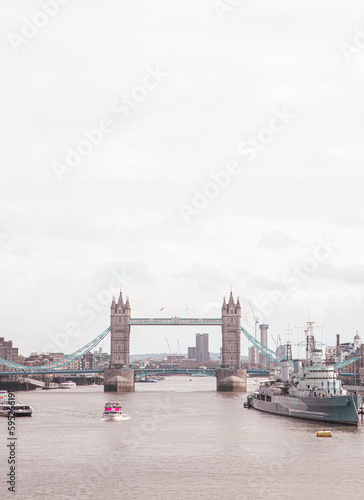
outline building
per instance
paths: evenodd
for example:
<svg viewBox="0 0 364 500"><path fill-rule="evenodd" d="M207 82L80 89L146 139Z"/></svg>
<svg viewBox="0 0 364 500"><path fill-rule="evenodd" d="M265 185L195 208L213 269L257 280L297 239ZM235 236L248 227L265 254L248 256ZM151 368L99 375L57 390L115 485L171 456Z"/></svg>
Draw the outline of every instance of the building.
<svg viewBox="0 0 364 500"><path fill-rule="evenodd" d="M94 355L97 365L100 369L104 369L109 367L111 355L107 353L102 352L102 348L101 347L96 351L94 351Z"/></svg>
<svg viewBox="0 0 364 500"><path fill-rule="evenodd" d="M259 361L259 353L258 349L254 346L252 346L248 348L248 368L250 369L256 369Z"/></svg>
<svg viewBox="0 0 364 500"><path fill-rule="evenodd" d="M260 332L260 341L264 346L268 347L268 330L269 326L266 324L261 324L260 326L259 324ZM263 353L259 353L259 363L261 368L266 368L270 365L269 361L269 357L265 354Z"/></svg>
<svg viewBox="0 0 364 500"><path fill-rule="evenodd" d="M6 341L5 342L4 337L0 337L0 358L4 359L10 362L17 363L18 363L18 348L13 347L12 342L13 341ZM0 365L0 370L3 371L12 371L12 369L7 366L3 365Z"/></svg>
<svg viewBox="0 0 364 500"><path fill-rule="evenodd" d="M80 368L81 370L92 369L96 369L97 367L97 363L93 353L89 352L87 353L81 357L80 362Z"/></svg>
<svg viewBox="0 0 364 500"><path fill-rule="evenodd" d="M188 351L187 358L190 360L195 360L196 358L196 347L188 347Z"/></svg>
<svg viewBox="0 0 364 500"><path fill-rule="evenodd" d="M167 355L167 364L174 365L180 365L182 361L186 359L184 355Z"/></svg>
<svg viewBox="0 0 364 500"><path fill-rule="evenodd" d="M210 360L209 349L209 334L205 333L201 334L196 334L196 345L195 358L196 362L200 363L203 362L208 361Z"/></svg>
<svg viewBox="0 0 364 500"><path fill-rule="evenodd" d="M336 348L336 346L327 346L325 352L326 364L330 365L331 364L335 364Z"/></svg>
<svg viewBox="0 0 364 500"><path fill-rule="evenodd" d="M340 343L340 336L338 333L336 336L336 346L327 346L325 351L326 363L329 364L333 364L341 362L355 355L362 352L362 343L361 338L357 331L353 342Z"/></svg>

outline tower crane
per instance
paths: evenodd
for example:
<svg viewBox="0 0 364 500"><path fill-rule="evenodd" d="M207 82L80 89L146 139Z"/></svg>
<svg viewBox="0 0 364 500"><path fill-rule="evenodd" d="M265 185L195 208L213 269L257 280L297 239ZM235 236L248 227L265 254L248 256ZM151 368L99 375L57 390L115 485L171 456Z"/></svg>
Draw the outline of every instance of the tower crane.
<svg viewBox="0 0 364 500"><path fill-rule="evenodd" d="M166 336L165 339L167 343L171 356L171 364L173 367L174 355L175 354L173 354L168 340Z"/></svg>
<svg viewBox="0 0 364 500"><path fill-rule="evenodd" d="M178 349L179 359L178 364L180 367L181 363L181 357L180 346L178 338L177 341Z"/></svg>
<svg viewBox="0 0 364 500"><path fill-rule="evenodd" d="M257 340L257 326L259 325L259 321L258 317L255 316L251 303L249 302L250 307L253 315L253 317L255 321L255 337Z"/></svg>

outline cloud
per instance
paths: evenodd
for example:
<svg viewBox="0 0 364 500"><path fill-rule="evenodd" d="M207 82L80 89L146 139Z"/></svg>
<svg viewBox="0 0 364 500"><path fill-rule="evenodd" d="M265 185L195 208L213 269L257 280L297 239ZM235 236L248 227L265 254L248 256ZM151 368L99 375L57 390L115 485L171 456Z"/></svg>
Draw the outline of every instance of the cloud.
<svg viewBox="0 0 364 500"><path fill-rule="evenodd" d="M344 213L339 214L335 217L335 221L337 225L344 228L348 228L362 226L364 223L364 218L360 215L357 213L344 212Z"/></svg>
<svg viewBox="0 0 364 500"><path fill-rule="evenodd" d="M221 288L226 289L229 285L230 279L217 269L215 269L204 267L196 263L193 266L175 275L175 279L179 280L187 285L192 286L204 292L210 292L212 291L221 292Z"/></svg>
<svg viewBox="0 0 364 500"><path fill-rule="evenodd" d="M101 287L105 286L106 282L112 279L116 286L127 290L128 285L140 284L149 285L155 282L155 279L151 273L147 263L135 260L133 261L110 262L100 267L97 271L93 279Z"/></svg>
<svg viewBox="0 0 364 500"><path fill-rule="evenodd" d="M320 278L339 282L349 284L359 284L364 283L364 265L356 265L344 268L338 267L332 264L324 264L316 271L317 277Z"/></svg>
<svg viewBox="0 0 364 500"><path fill-rule="evenodd" d="M296 242L294 239L289 236L285 235L282 231L276 229L272 231L264 234L263 235L260 240L257 244L257 248L262 248L268 250L280 250L286 248L292 247Z"/></svg>

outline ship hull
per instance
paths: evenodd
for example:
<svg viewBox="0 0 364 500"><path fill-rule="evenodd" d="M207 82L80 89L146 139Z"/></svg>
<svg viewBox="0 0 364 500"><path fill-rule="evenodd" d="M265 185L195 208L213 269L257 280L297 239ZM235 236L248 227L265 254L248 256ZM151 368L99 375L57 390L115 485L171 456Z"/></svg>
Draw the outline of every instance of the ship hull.
<svg viewBox="0 0 364 500"><path fill-rule="evenodd" d="M349 425L356 425L360 422L358 413L361 402L361 395L344 395L326 398L300 398L288 396L272 396L271 401L262 400L253 398L252 403L252 407L258 410L274 414L296 418L305 419Z"/></svg>

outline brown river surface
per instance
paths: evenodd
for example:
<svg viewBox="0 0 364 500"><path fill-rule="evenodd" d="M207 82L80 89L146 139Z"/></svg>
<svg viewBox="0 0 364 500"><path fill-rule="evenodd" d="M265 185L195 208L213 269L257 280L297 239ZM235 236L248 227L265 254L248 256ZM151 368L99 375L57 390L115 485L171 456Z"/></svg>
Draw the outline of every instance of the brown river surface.
<svg viewBox="0 0 364 500"><path fill-rule="evenodd" d="M364 494L364 429L331 424L323 426L318 423L265 414L252 409L243 409L246 394L219 393L215 391L215 378L171 377L153 384L136 384L136 392L127 394L104 393L102 387L82 387L66 390L35 391L16 393L17 401L33 406L33 417L16 419L16 494L7 491L6 476L9 471L7 418L0 418L0 499L19 497L23 500L50 500L79 499L89 500L144 499L232 499L303 499L361 499ZM121 401L125 418L120 421L103 421L102 414L104 403L111 399ZM333 438L316 438L316 431L324 428L332 430ZM253 381L249 380L249 388L253 388Z"/></svg>

